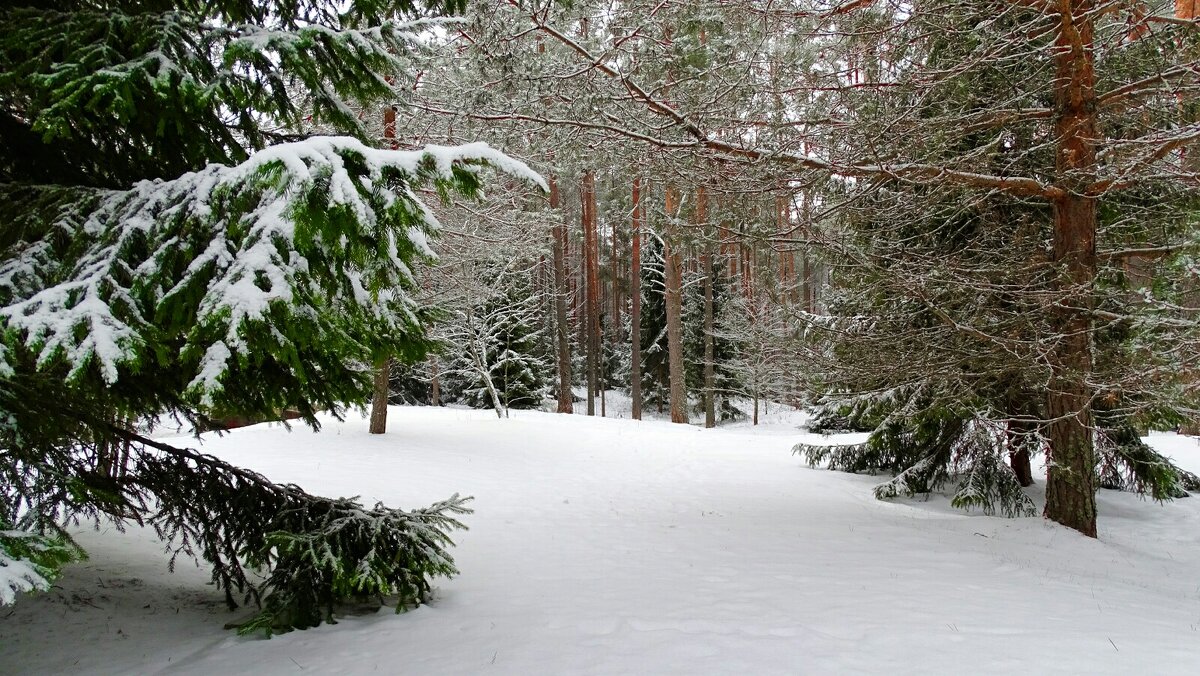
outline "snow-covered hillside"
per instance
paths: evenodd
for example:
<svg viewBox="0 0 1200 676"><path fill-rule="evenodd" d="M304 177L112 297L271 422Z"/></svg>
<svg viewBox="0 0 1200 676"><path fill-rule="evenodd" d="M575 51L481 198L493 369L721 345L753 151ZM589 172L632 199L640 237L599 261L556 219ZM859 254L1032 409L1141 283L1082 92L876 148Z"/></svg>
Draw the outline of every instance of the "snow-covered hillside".
<svg viewBox="0 0 1200 676"><path fill-rule="evenodd" d="M797 416L772 411L765 426L709 430L652 422L522 412L500 421L489 411L393 407L387 436L368 436L365 421L329 422L320 434L260 425L206 440L204 450L322 494L358 495L402 507L420 506L458 492L477 498L454 552L463 574L440 585L436 602L399 617L386 611L265 640L239 637L221 625L244 615L227 613L204 570L182 560L170 575L161 546L144 532L80 534L92 560L73 567L50 593L22 598L0 618L0 673L334 673L433 674L1184 673L1200 669L1200 497L1164 505L1102 490L1099 541L1036 518L1012 520L953 512L944 498L890 503L873 500L870 488L879 479L810 469L788 451L801 438ZM1150 441L1194 470L1200 466L1200 451L1192 439L1157 434Z"/></svg>

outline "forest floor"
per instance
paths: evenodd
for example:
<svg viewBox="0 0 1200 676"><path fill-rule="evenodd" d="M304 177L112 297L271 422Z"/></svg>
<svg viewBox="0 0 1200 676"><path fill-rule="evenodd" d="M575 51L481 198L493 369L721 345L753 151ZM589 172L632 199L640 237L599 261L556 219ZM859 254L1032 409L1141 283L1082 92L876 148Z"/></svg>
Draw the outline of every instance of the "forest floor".
<svg viewBox="0 0 1200 676"><path fill-rule="evenodd" d="M391 408L388 435L371 436L363 420L328 421L320 433L265 424L205 438L203 450L315 492L415 508L458 493L475 496L468 531L455 533L459 577L440 581L434 603L400 615L383 612L344 618L339 624L264 639L239 636L221 626L248 613L226 611L205 570L181 559L171 575L162 546L146 531L85 530L78 536L92 558L71 568L50 593L23 597L0 613L0 673L508 674L1089 673L1190 673L1200 670L1200 496L1162 505L1127 494L1100 491L1100 539L1092 540L1039 518L1007 519L953 511L944 496L880 503L870 493L878 478L811 469L789 451L796 441L818 438L800 431L803 415L773 406L757 428L742 423L711 430L659 422L521 412L501 421L491 412L444 408ZM1194 439L1160 433L1149 441L1193 470L1200 469L1200 449ZM609 414L628 414L621 401L613 401ZM1031 494L1041 502L1041 479Z"/></svg>

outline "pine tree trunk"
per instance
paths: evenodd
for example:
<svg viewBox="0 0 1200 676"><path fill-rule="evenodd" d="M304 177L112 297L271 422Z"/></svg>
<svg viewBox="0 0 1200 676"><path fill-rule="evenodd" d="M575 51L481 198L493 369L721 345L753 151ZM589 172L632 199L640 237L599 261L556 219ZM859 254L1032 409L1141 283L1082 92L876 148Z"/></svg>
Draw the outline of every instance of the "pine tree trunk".
<svg viewBox="0 0 1200 676"><path fill-rule="evenodd" d="M1055 129L1058 140L1057 173L1066 194L1053 201L1054 235L1054 261L1058 271L1058 284L1065 297L1053 316L1058 336L1050 357L1051 373L1048 396L1050 461L1047 475L1046 517L1089 536L1096 537L1095 464L1090 408L1091 392L1087 382L1092 360L1091 327L1088 313L1093 303L1092 286L1096 273L1096 200L1078 190L1095 174L1097 134L1093 60L1092 0L1064 0L1060 29L1056 38Z"/></svg>
<svg viewBox="0 0 1200 676"><path fill-rule="evenodd" d="M434 358L431 365L431 405L436 407L440 405L440 388L439 365L438 359Z"/></svg>
<svg viewBox="0 0 1200 676"><path fill-rule="evenodd" d="M619 247L618 230L615 220L611 232L612 243L610 251L609 276L611 280L611 311L608 334L611 345L615 346L619 343L622 326L621 316L622 308L620 282L622 276L619 268L620 254Z"/></svg>
<svg viewBox="0 0 1200 676"><path fill-rule="evenodd" d="M1029 437L1034 431L1033 426L1024 422L1009 422L1007 431L1010 465L1019 483L1023 487L1031 486L1034 482L1031 465L1031 455L1028 448Z"/></svg>
<svg viewBox="0 0 1200 676"><path fill-rule="evenodd" d="M704 363L703 376L705 419L705 428L712 428L716 426L715 404L715 384L714 305L714 270L711 246L706 244L706 249L703 255L704 293ZM707 193L702 185L697 191L696 221L702 232L707 232Z"/></svg>
<svg viewBox="0 0 1200 676"><path fill-rule="evenodd" d="M387 409L390 382L390 358L385 358L378 361L374 379L372 405L370 417L369 430L370 434L382 434L386 433ZM383 117L383 132L385 144L394 149L398 146L395 141L396 129L396 109L390 105L385 107Z"/></svg>
<svg viewBox="0 0 1200 676"><path fill-rule="evenodd" d="M816 289L814 285L813 271L810 259L811 248L806 244L802 256L802 299L804 310L810 315L815 313ZM812 215L809 192L805 191L803 198L803 210L802 217L805 229L804 234L806 238L812 238Z"/></svg>
<svg viewBox="0 0 1200 676"><path fill-rule="evenodd" d="M585 293L584 306L584 331L586 351L587 385L587 415L594 416L596 411L595 404L595 396L597 391L598 341L598 281L596 277L595 257L598 249L596 240L595 223L595 211L594 174L589 171L584 173L581 182L581 217L584 241L583 264Z"/></svg>
<svg viewBox="0 0 1200 676"><path fill-rule="evenodd" d="M714 352L714 289L712 253L708 250L704 255L704 272L705 276L704 289L705 300L704 305L704 370L705 428L712 428L716 426L715 405L715 375Z"/></svg>
<svg viewBox="0 0 1200 676"><path fill-rule="evenodd" d="M566 249L567 231L566 224L558 212L560 205L560 195L557 181L552 177L550 181L550 206L554 214L554 224L552 228L552 247L554 291L555 330L557 349L558 381L557 413L573 413L572 373L567 306L567 300L570 290L567 281Z"/></svg>
<svg viewBox="0 0 1200 676"><path fill-rule="evenodd" d="M634 177L632 195L633 206L632 221L630 290L631 306L630 310L631 330L631 383L632 415L633 419L642 420L642 396L641 383L642 373L640 340L641 330L640 270L642 213L641 208L641 177Z"/></svg>
<svg viewBox="0 0 1200 676"><path fill-rule="evenodd" d="M682 309L682 260L674 242L674 229L669 220L667 237L664 245L665 293L666 317L668 341L668 361L670 392L670 413L672 423L688 423L687 398L683 354L681 321ZM666 211L668 219L674 220L677 200L674 187L668 186L666 193Z"/></svg>
<svg viewBox="0 0 1200 676"><path fill-rule="evenodd" d="M385 357L377 363L375 371L373 393L369 427L369 433L374 434L382 434L386 433L388 399L389 395L390 359Z"/></svg>

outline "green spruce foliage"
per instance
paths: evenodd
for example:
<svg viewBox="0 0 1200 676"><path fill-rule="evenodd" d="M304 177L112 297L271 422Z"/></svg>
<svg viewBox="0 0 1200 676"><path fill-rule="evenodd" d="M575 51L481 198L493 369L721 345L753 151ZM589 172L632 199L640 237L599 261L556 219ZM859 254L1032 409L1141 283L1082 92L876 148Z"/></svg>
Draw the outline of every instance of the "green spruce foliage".
<svg viewBox="0 0 1200 676"><path fill-rule="evenodd" d="M1098 273L1081 301L1055 264L1053 207L1047 201L940 180L882 182L845 200L829 258L834 280L827 299L831 317L811 318L807 334L819 363L812 387L822 399L812 429L850 429L872 432L866 443L844 448L799 447L812 463L827 461L831 469L896 475L875 491L878 497L916 494L951 484L956 505L1017 515L1029 512L1016 480L1023 460L1046 452L1055 417L1048 404L1056 367L1051 356L1065 341L1060 312L1088 310L1091 364L1085 378L1095 397L1080 414L1091 418L1100 485L1145 493L1157 499L1185 496L1192 479L1139 441L1137 430L1175 426L1195 407L1192 367L1185 355L1194 350L1196 322L1180 316L1196 281L1179 266L1194 259L1196 195L1183 181L1152 172L1139 176L1130 189L1103 193L1098 199ZM922 15L940 27L902 40L904 69L868 76L891 81L885 91L842 92L835 105L857 118L861 136L841 141L849 149L868 137L895 158L916 158L929 165L994 176L1054 176L1056 164L1050 116L1006 117L994 111L1051 108L1052 60L1029 55L1054 52L1052 33L1027 30L1045 17L1030 8L1003 8L948 0L925 7ZM1107 82L1139 82L1174 66L1175 38L1130 40L1126 17L1097 20L1097 48ZM1133 113L1105 111L1100 140L1107 172L1132 172L1140 159L1115 170L1121 145L1134 147L1179 124L1179 106L1155 95ZM860 15L863 29L908 31L907 12ZM1139 259L1118 254L1148 248L1163 255ZM870 31L860 31L842 48L854 50Z"/></svg>
<svg viewBox="0 0 1200 676"><path fill-rule="evenodd" d="M464 403L475 408L493 408L498 400L502 409L536 409L542 405L549 392L554 375L550 360L545 351L543 316L538 296L534 293L527 269L515 269L497 264L491 266L496 281L489 295L462 313L455 321L462 325L455 335L455 344L450 346L456 355L448 368L450 393ZM491 398L494 390L496 401Z"/></svg>
<svg viewBox="0 0 1200 676"><path fill-rule="evenodd" d="M660 413L669 401L669 371L666 316L664 243L657 237L650 237L642 248L640 288L641 300L641 322L639 339L641 343L642 375L641 389L644 404L657 407Z"/></svg>
<svg viewBox="0 0 1200 676"><path fill-rule="evenodd" d="M669 375L663 247L662 241L652 236L643 247L640 284L641 306L642 392L644 404L662 408L669 405ZM704 285L702 273L685 271L683 283L682 317L685 378L689 393L695 395L703 392L705 326L704 321ZM742 390L739 379L732 366L739 354L735 333L723 331L719 326L714 329L714 365L716 408L719 421L728 421L744 415L733 403L733 397ZM722 309L730 297L729 283L725 274L725 262L714 256L713 315L718 318L723 317ZM693 402L696 407L703 407L702 398Z"/></svg>
<svg viewBox="0 0 1200 676"><path fill-rule="evenodd" d="M75 551L63 528L84 518L153 527L175 552L204 559L231 607L246 601L261 602L262 614L245 626L270 630L312 626L331 617L333 605L350 596L397 596L400 606L426 598L432 577L455 573L448 537L467 501L459 496L413 512L312 495L198 452L153 441L143 432L154 420L170 417L207 429L222 414L268 419L289 408L316 428L318 411L340 412L369 399L371 363L383 356L419 357L430 348L422 311L411 298L415 267L427 257L436 222L416 191L427 187L443 197L476 195L485 164L540 182L526 167L481 144L403 152L377 150L358 109L388 95L429 21L419 13L458 9L458 1L362 0L344 3L297 0L187 2L70 0L62 3L0 2L0 298L0 519L5 567L20 561L45 582ZM303 130L314 125L345 135L308 138ZM25 575L22 591L45 586Z"/></svg>
<svg viewBox="0 0 1200 676"><path fill-rule="evenodd" d="M724 422L743 417L743 413L733 402L733 398L744 389L732 365L739 359L739 347L735 332L723 330L720 320L729 316L723 311L730 298L731 293L725 258L713 255L713 313L714 317L713 346L715 411L718 421ZM685 361L685 377L688 391L701 395L696 403L697 411L702 413L705 363L705 299L703 271L692 275L685 275L685 288L682 318Z"/></svg>

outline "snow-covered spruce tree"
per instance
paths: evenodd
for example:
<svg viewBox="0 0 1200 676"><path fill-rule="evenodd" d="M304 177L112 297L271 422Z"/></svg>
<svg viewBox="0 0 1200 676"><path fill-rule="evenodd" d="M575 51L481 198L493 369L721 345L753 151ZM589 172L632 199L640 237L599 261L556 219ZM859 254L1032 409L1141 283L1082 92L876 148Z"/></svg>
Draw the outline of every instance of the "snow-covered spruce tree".
<svg viewBox="0 0 1200 676"><path fill-rule="evenodd" d="M642 249L641 275L639 292L641 296L640 346L641 350L641 391L643 403L654 407L661 414L669 399L669 375L666 316L663 246L661 239L651 235Z"/></svg>
<svg viewBox="0 0 1200 676"><path fill-rule="evenodd" d="M1016 486L1032 482L1029 457L1046 451L1052 455L1051 471L1082 490L1077 503L1056 502L1054 486L1047 513L1094 535L1094 499L1086 486L1102 485L1143 491L1158 499L1182 496L1200 484L1140 442L1135 429L1176 424L1195 406L1186 386L1186 367L1171 373L1168 366L1193 348L1192 328L1180 315L1187 274L1172 270L1170 255L1193 247L1196 194L1174 177L1180 143L1162 142L1155 127L1169 128L1179 113L1175 106L1143 101L1138 116L1104 114L1099 136L1114 162L1142 142L1159 147L1164 174L1144 174L1135 161L1122 180L1096 178L1099 166L1058 168L1060 175L1097 181L1085 209L1094 209L1085 263L1094 271L1070 283L1058 261L1075 259L1062 217L1069 200L1007 189L981 190L969 180L898 182L861 191L843 211L843 235L835 244L836 318L813 323L814 333L830 340L817 354L825 358L826 424L834 417L875 431L865 444L831 449L803 448L812 463L828 458L831 468L898 473L875 492L882 497L926 491L954 477L962 481L954 503L1017 514L1029 511ZM905 43L912 64L869 56L859 64L885 87L846 87L840 94L840 107L875 123L900 119L944 131L922 135L919 147L906 137L885 140L894 153L920 155L927 164L953 163L1010 184L1018 176L1054 176L1056 146L1046 143L1053 106L1065 105L1046 84L1054 80L1052 61L1029 59L1019 30L1047 19L1027 10L991 11L985 7L947 3L935 20L942 28L927 41ZM1087 54L1098 52L1108 77L1118 81L1161 70L1179 57L1164 50L1161 36L1133 39L1128 25L1103 23L1087 26ZM1064 398L1078 394L1060 382L1067 374L1093 392L1081 411L1063 412ZM1065 451L1051 445L1077 423L1086 423L1086 437ZM872 21L895 19L884 13L859 19L860 40L879 29ZM1131 86L1122 106L1143 99L1142 85ZM942 74L932 85L910 77L935 70ZM1064 314L1087 319L1071 330L1064 327ZM976 120L948 131L942 120ZM1166 256L1165 267L1143 260ZM1009 82L1040 84L1013 90ZM1166 239L1168 247L1146 246Z"/></svg>
<svg viewBox="0 0 1200 676"><path fill-rule="evenodd" d="M757 425L761 406L764 398L786 403L798 401L798 387L802 379L800 374L810 366L807 362L800 363L801 350L797 350L794 327L796 323L789 318L791 308L763 294L748 298L740 294L733 294L722 308L717 320L716 334L725 337L738 347L733 357L722 365L732 374L736 393L750 400L752 421Z"/></svg>
<svg viewBox="0 0 1200 676"><path fill-rule="evenodd" d="M460 401L476 408L494 408L500 417L509 409L531 409L540 407L548 396L554 372L542 338L546 330L542 322L545 317L528 275L533 266L493 263L483 266L485 277L493 280L491 292L447 321L443 333L448 343L448 350L455 356L447 364L446 377L454 386Z"/></svg>
<svg viewBox="0 0 1200 676"><path fill-rule="evenodd" d="M42 587L72 551L64 526L82 519L133 522L155 529L173 553L202 557L232 608L236 593L263 606L247 629L309 627L331 619L334 603L351 595L398 595L401 605L425 598L433 577L457 572L447 549L466 500L457 496L415 512L318 496L192 450L151 440L137 430L138 421L171 415L200 425L223 411L263 418L291 408L316 428L316 412L364 402L372 385L368 366L378 355L423 351L428 342L409 291L436 224L417 191L429 186L442 196L476 194L485 163L538 182L528 167L482 145L405 152L376 150L349 104L391 95L388 78L404 79L404 57L424 23L397 23L393 17L457 8L458 2L274 0L193 3L77 1L54 5L6 1L0 8L0 407L0 568L4 592ZM304 138L295 133L308 117L348 136Z"/></svg>
<svg viewBox="0 0 1200 676"><path fill-rule="evenodd" d="M688 391L702 394L698 406L703 409L703 393L705 389L705 284L703 270L685 279L685 289L683 309L684 346ZM733 363L738 359L740 347L737 333L715 324L712 332L713 352L713 390L715 414L718 421L725 422L739 418L745 414L732 402L743 390ZM713 316L728 320L730 316L724 310L732 297L725 258L713 255Z"/></svg>

